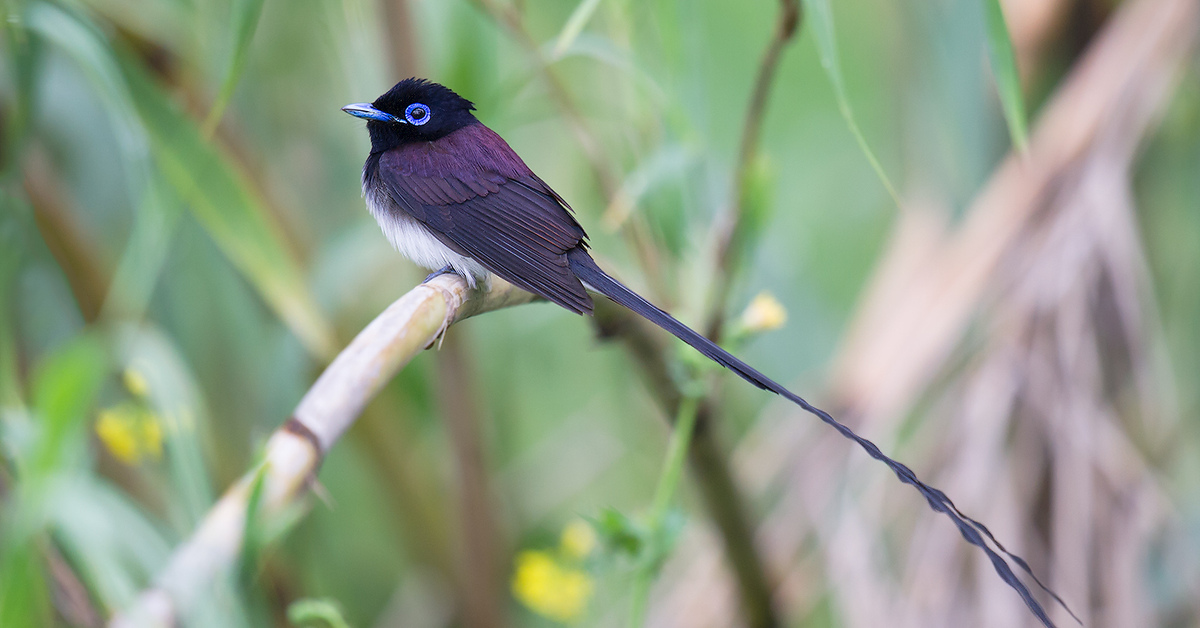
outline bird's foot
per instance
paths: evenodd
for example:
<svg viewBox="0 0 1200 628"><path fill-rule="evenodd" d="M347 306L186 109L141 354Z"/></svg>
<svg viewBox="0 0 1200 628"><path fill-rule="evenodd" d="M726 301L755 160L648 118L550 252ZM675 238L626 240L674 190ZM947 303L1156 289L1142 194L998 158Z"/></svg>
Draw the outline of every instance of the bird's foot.
<svg viewBox="0 0 1200 628"><path fill-rule="evenodd" d="M446 265L440 269L431 273L424 279L422 283L427 283L433 279L439 276L446 274L458 274L454 268L450 265Z"/></svg>
<svg viewBox="0 0 1200 628"><path fill-rule="evenodd" d="M436 344L437 348L440 350L448 329L448 321L444 321L442 326L437 332L427 349L432 347ZM422 284L427 283L437 277L446 274L460 274L450 265L446 265L440 269L431 273L423 280Z"/></svg>

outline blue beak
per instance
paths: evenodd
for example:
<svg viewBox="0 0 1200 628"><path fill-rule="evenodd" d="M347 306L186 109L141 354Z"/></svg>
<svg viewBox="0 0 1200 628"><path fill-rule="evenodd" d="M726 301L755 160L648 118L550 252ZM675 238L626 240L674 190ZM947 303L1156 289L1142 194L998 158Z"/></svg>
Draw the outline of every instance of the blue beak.
<svg viewBox="0 0 1200 628"><path fill-rule="evenodd" d="M407 121L377 109L371 103L356 103L343 106L341 110L356 117L387 123L396 123L407 124Z"/></svg>

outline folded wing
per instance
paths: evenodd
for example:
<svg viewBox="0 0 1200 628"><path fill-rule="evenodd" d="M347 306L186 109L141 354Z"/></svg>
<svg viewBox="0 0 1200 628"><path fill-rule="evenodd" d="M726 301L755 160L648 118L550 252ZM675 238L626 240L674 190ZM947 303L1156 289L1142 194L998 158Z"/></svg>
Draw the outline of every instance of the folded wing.
<svg viewBox="0 0 1200 628"><path fill-rule="evenodd" d="M492 152L511 153L510 159L495 159L495 154L480 154L478 146L455 150L454 146L434 148L428 145L392 150L380 156L378 174L397 207L427 227L446 245L470 257L503 279L578 313L591 313L592 301L570 267L566 253L585 246L586 234L558 196L523 164L502 139L500 147L491 147Z"/></svg>

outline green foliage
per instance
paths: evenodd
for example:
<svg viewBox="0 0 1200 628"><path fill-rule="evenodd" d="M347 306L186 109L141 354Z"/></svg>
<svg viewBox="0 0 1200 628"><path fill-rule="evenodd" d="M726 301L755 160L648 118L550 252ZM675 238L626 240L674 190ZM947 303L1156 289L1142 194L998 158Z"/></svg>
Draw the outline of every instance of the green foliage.
<svg viewBox="0 0 1200 628"><path fill-rule="evenodd" d="M108 356L99 339L91 335L82 335L46 358L33 373L32 397L33 411L39 419L39 432L27 463L20 471L30 477L42 477L61 467L80 462L80 452L74 449L82 443L81 434L94 399L109 371Z"/></svg>
<svg viewBox="0 0 1200 628"><path fill-rule="evenodd" d="M804 0L804 14L813 34L822 65L832 85L840 113L861 150L892 199L898 207L903 205L899 194L881 165L863 134L851 107L839 58L832 8L829 0Z"/></svg>
<svg viewBox="0 0 1200 628"><path fill-rule="evenodd" d="M127 59L123 65L131 94L154 148L158 167L221 248L258 288L263 297L289 325L309 350L319 357L328 357L333 351L332 332L307 290L300 268L284 244L281 229L270 216L263 202L250 188L249 183L229 159L205 142L195 124L170 103L132 59Z"/></svg>
<svg viewBox="0 0 1200 628"><path fill-rule="evenodd" d="M350 624L343 618L341 611L336 602L324 599L302 599L292 603L288 608L288 621L298 628L349 628Z"/></svg>
<svg viewBox="0 0 1200 628"><path fill-rule="evenodd" d="M595 528L604 548L613 555L634 558L641 556L644 552L644 548L647 544L645 531L626 515L614 508L609 507L603 509L591 522Z"/></svg>
<svg viewBox="0 0 1200 628"><path fill-rule="evenodd" d="M39 555L37 543L28 543L18 548L7 548L0 564L5 577L0 583L0 621L3 625L20 626L48 626L53 624L53 610L42 561Z"/></svg>
<svg viewBox="0 0 1200 628"><path fill-rule="evenodd" d="M341 104L372 99L393 84L393 48L379 3L138 0L24 0L2 3L0 90L0 554L0 626L69 626L62 587L77 582L85 608L102 619L125 607L148 585L226 487L256 464L265 437L284 421L323 365L361 326L425 275L393 252L362 205L359 175L368 145L361 123L338 111ZM594 608L628 608L673 556L685 525L707 525L705 510L688 496L685 432L670 435L640 371L618 343L599 343L587 322L543 303L490 314L455 327L470 380L444 383L437 350L418 359L368 408L368 418L335 447L316 481L322 496L286 538L250 511L241 562L196 596L184 626L255 626L287 619L296 626L384 626L410 616L463 618L464 494L453 439L442 418L455 394L473 401L486 500L495 521L493 586L507 625L530 617L508 594L516 557L581 515L591 521L604 548L573 565L596 576ZM746 220L735 233L737 276L727 309L739 312L764 289L774 294L772 324L730 321L725 340L759 370L816 394L889 233L903 189L936 189L957 210L968 203L1011 144L1024 149L1027 123L1012 42L997 0L954 0L944 10L884 2L836 3L805 1L802 29L783 54L742 199ZM703 321L713 264L713 225L733 197L742 124L761 53L775 30L776 3L455 0L405 3L415 73L447 83L475 100L479 115L573 206L601 263L687 321ZM1153 287L1162 298L1163 350L1180 383L1194 381L1200 355L1197 224L1200 94L1192 81L1184 86L1138 171L1137 194ZM99 416L108 408L137 409L161 426L162 455L126 464L96 431ZM730 449L758 422L770 397L729 381L715 402L723 422L709 426ZM674 342L669 375L688 398L714 390L718 368ZM843 599L832 579L814 578L813 606L789 626L835 626ZM1176 495L1197 495L1194 439L1179 438L1184 463L1156 470ZM607 197L574 132L578 120L590 131L620 190ZM1071 46L1050 47L1041 68L1023 68L1043 84L1056 85ZM1200 395L1181 383L1179 416L1194 432ZM642 228L662 267L643 267L632 234ZM535 63L540 55L566 90L565 107ZM485 9L515 10L528 41ZM1003 108L990 106L985 51ZM99 315L84 315L84 293L100 295ZM770 496L746 504L755 516L769 507ZM1179 515L1194 523L1191 497Z"/></svg>

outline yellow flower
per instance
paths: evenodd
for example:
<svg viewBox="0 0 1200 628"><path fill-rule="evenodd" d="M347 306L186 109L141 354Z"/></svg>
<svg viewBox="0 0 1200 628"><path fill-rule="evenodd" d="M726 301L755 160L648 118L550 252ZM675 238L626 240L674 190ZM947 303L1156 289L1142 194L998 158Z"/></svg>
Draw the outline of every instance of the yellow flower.
<svg viewBox="0 0 1200 628"><path fill-rule="evenodd" d="M131 404L121 404L104 410L99 413L95 427L96 433L102 443L115 458L129 465L139 464L145 458L158 459L162 454L162 428L157 416L146 410Z"/></svg>
<svg viewBox="0 0 1200 628"><path fill-rule="evenodd" d="M590 554L597 544L596 536L592 526L582 519L575 519L565 526L560 538L560 549L566 556L578 560L585 558Z"/></svg>
<svg viewBox="0 0 1200 628"><path fill-rule="evenodd" d="M787 321L787 312L777 299L769 292L763 291L754 298L742 314L741 321L742 326L747 332L754 333L769 331L781 328Z"/></svg>
<svg viewBox="0 0 1200 628"><path fill-rule="evenodd" d="M549 552L528 550L520 553L516 559L516 568L512 583L513 594L530 609L546 617L565 623L573 622L581 616L592 594L593 584L589 576L582 570L560 564Z"/></svg>

